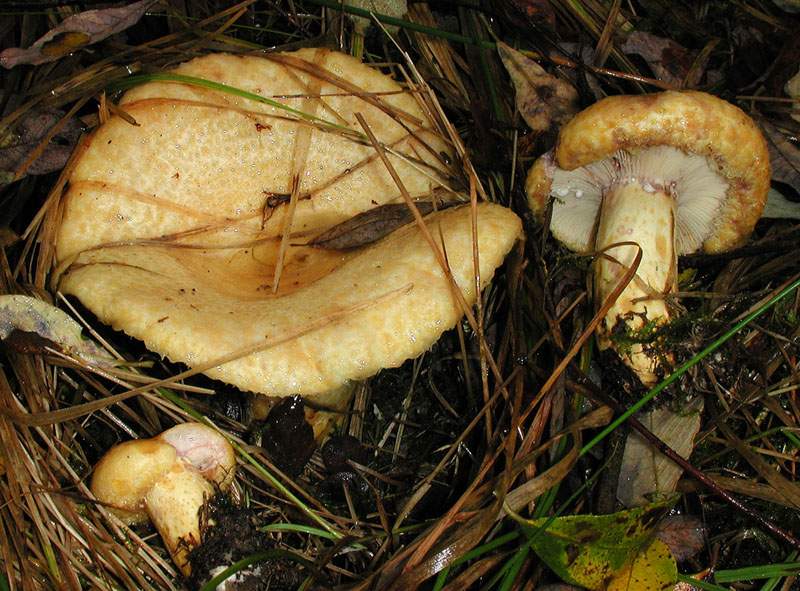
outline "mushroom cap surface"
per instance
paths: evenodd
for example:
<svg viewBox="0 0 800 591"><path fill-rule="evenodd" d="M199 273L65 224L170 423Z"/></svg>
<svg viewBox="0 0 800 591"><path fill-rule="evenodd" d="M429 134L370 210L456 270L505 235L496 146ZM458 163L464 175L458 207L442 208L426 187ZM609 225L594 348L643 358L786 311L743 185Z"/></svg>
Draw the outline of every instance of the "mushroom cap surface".
<svg viewBox="0 0 800 591"><path fill-rule="evenodd" d="M336 269L312 280L299 275L300 286L274 295L259 289L262 256L250 257L241 250L221 254L162 246L122 246L86 252L62 281L63 290L78 296L101 320L145 342L148 348L191 366L211 363L227 352L235 352L271 338L280 341L273 346L206 370L206 374L245 390L277 396L325 394L350 380L366 379L383 368L399 366L406 360L420 355L462 316L447 280L419 229L412 223L369 247L348 253L296 249L295 257L321 258ZM470 207L452 208L426 217L426 224L437 241L441 230L451 272L469 303L475 303ZM521 232L519 219L508 209L492 204L478 204L478 239L482 287L486 285ZM226 276L216 276L227 264L242 270ZM316 327L301 335L304 326ZM293 273L289 266L285 278Z"/></svg>
<svg viewBox="0 0 800 591"><path fill-rule="evenodd" d="M286 203L296 174L299 178L299 195L292 221L292 236L306 237L383 203L403 201L399 190L370 144L313 124L275 106L206 87L170 82L148 82L125 93L119 106L137 122L137 127L117 115L93 132L70 177L56 246L59 263L67 262L88 249L122 241L162 240L172 237L182 245L223 246L280 236L289 209ZM174 74L199 78L249 92L363 134L355 115L362 114L377 138L395 153L387 155L412 196L424 196L454 173L445 162L451 146L434 129L414 97L389 77L351 57L325 49L306 49L291 53L256 56L213 54L189 61L173 70ZM282 202L267 215L263 212L271 199Z"/></svg>
<svg viewBox="0 0 800 591"><path fill-rule="evenodd" d="M209 88L155 81L131 90L123 97L120 107L137 120L137 128L116 115L94 133L71 176L57 243L61 290L77 296L102 321L143 341L151 350L196 368L262 345L264 349L215 366L203 372L242 389L274 396L323 394L421 354L462 316L448 283L420 229L413 224L357 251L322 250L303 245L325 229L381 204L402 201L401 193L369 142L316 126L274 106ZM412 197L428 197L454 174L449 165L449 143L438 134L413 95L386 76L348 56L322 49L308 49L293 53L253 56L210 55L179 66L176 73L201 77L267 97L361 133L355 114L362 113ZM475 299L470 208L448 209L425 218L431 233L444 249L454 278L471 305ZM482 287L486 285L520 234L521 222L510 210L484 202L476 208ZM297 199L279 289L273 294L272 281L290 208L285 200L295 187Z"/></svg>
<svg viewBox="0 0 800 591"><path fill-rule="evenodd" d="M101 459L96 466L92 476L91 489L97 499L116 509L115 514L126 523L140 523L148 519L145 507L145 497L155 484L179 460L175 448L165 442L155 439L141 439L120 443L109 450Z"/></svg>
<svg viewBox="0 0 800 591"><path fill-rule="evenodd" d="M526 187L531 208L541 219L549 203L554 167L571 171L613 156L620 151L635 153L657 146L671 146L687 154L703 157L727 184L727 190L711 232L702 243L703 250L710 253L725 251L736 246L751 233L763 210L770 181L769 157L765 140L753 120L737 107L712 95L695 91L667 91L661 93L631 96L612 96L598 102L581 112L562 128L553 156L540 158L529 171ZM562 239L571 248L579 249L585 242L585 236Z"/></svg>

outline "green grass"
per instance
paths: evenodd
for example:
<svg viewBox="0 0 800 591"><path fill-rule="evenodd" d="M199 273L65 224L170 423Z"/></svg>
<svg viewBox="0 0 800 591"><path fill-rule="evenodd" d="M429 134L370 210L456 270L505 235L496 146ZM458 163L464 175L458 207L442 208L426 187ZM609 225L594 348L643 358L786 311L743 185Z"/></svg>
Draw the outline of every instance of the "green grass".
<svg viewBox="0 0 800 591"><path fill-rule="evenodd" d="M746 567L742 568L717 571L714 576L715 581L719 583L730 583L790 576L800 575L800 562L791 562L787 563L779 563Z"/></svg>

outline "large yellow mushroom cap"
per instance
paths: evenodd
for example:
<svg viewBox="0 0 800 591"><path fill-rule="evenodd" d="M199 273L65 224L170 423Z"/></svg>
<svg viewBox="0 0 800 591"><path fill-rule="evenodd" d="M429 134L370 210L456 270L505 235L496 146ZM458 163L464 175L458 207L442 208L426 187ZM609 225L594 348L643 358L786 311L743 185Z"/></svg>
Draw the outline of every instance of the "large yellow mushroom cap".
<svg viewBox="0 0 800 591"><path fill-rule="evenodd" d="M321 394L421 354L463 315L447 278L419 227L413 224L370 246L347 252L315 249L304 244L331 226L373 207L403 200L400 190L356 119L363 116L412 198L430 198L435 189L445 190L452 175L450 144L439 134L416 97L388 77L348 56L322 49L310 49L288 54L253 56L210 55L181 65L176 74L199 77L275 100L307 115L304 119L272 105L209 88L171 82L148 83L125 94L120 106L139 123L137 127L116 116L96 131L72 173L57 244L61 290L76 296L102 320L145 342L150 349L191 366L206 366L241 351L240 358L208 368L206 374L247 390L276 396ZM428 216L426 222L469 304L476 302L471 208L462 206ZM506 208L482 203L477 209L477 239L482 287L486 285L522 231L519 219ZM307 116L332 122L350 132L319 126ZM282 259L281 241L291 219L289 245ZM273 280L280 259L283 270L277 290ZM296 203L293 216L288 199L293 193Z"/></svg>

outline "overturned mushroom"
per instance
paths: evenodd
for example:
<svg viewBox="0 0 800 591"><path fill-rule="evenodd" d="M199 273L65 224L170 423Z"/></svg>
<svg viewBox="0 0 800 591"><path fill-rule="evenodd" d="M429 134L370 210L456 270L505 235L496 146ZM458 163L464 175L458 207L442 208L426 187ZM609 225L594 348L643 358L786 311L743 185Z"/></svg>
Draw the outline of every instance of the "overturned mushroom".
<svg viewBox="0 0 800 591"><path fill-rule="evenodd" d="M57 244L59 288L78 297L100 320L141 340L150 349L244 390L279 397L300 394L323 407L347 404L347 385L421 354L463 315L450 283L417 223L408 226L377 242L349 252L315 248L307 243L334 225L381 204L403 202L402 193L355 116L361 114L411 198L430 201L434 190L445 190L455 174L450 143L441 136L414 95L383 74L350 57L324 49L306 49L293 53L256 56L208 55L177 67L176 74L207 79L226 87L197 86L183 80L147 83L128 92L119 105L138 125L114 116L93 134L70 177ZM462 207L431 214L425 220L468 304L476 302L471 209ZM483 289L520 234L520 219L503 207L482 202L477 209L479 269ZM252 94L224 92L227 86Z"/></svg>
<svg viewBox="0 0 800 591"><path fill-rule="evenodd" d="M224 437L209 427L196 423L184 423L176 426L151 439L127 441L116 446L107 452L96 466L91 483L91 489L96 498L110 507L119 518L130 525L150 520L159 532L176 565L187 577L190 571L187 555L200 541L200 509L218 490L223 491L229 487L234 477L236 464L233 449Z"/></svg>
<svg viewBox="0 0 800 591"><path fill-rule="evenodd" d="M641 248L643 255L635 276L607 313L596 334L602 350L613 346L646 386L654 384L661 372L669 370L669 355L637 342L628 348L614 347L615 331L643 335L668 322L672 314L667 296L676 289L677 256L701 250L711 253L728 250L748 238L764 206L771 176L766 143L754 122L736 106L702 92L668 92L641 96L616 96L602 100L576 116L562 130L554 152L539 159L529 173L526 186L531 208L541 219L552 201L551 233L565 245L578 252L606 251L596 259L594 274L595 303L599 306L620 282ZM615 246L620 241L637 244Z"/></svg>

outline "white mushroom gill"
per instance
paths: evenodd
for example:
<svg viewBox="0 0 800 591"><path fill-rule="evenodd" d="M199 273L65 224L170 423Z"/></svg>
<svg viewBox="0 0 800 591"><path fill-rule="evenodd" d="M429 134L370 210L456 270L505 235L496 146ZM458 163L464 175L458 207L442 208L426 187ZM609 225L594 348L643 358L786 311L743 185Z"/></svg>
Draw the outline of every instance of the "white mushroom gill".
<svg viewBox="0 0 800 591"><path fill-rule="evenodd" d="M714 229L715 220L729 185L707 158L686 153L671 147L659 146L635 151L618 151L608 158L572 171L563 170L552 164L552 182L550 193L553 204L551 230L554 236L574 249L585 252L602 251L595 264L595 295L598 303L604 301L620 283L641 247L642 257L636 274L611 307L598 331L599 343L602 350L611 346L611 334L621 326L630 333L665 323L671 314L665 296L675 289L678 255L697 251ZM652 385L657 380L657 362L642 343L633 343L622 358L640 377L645 385ZM630 243L623 246L609 247L621 242Z"/></svg>

